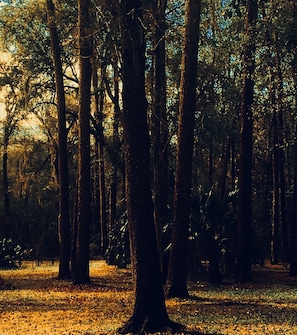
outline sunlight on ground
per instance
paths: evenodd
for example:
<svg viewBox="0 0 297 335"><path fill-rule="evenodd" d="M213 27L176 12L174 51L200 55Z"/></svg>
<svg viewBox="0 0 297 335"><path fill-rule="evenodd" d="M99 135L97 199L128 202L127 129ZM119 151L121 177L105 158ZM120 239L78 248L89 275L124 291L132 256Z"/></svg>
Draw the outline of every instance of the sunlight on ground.
<svg viewBox="0 0 297 335"><path fill-rule="evenodd" d="M0 271L0 276L4 279L6 286L0 293L0 335L91 335L115 334L115 330L119 327L131 316L133 304L133 294L129 270L119 270L114 267L108 266L103 261L92 261L90 270L93 285L74 286L68 281L60 281L56 280L58 268L57 264L44 263L39 266L32 262L27 264L20 270ZM252 285L245 287L227 286L214 288L197 284L191 285L191 299L171 299L166 302L169 314L173 320L186 325L189 331L210 335L219 334L268 334L297 335L297 290L296 282L286 286L280 283L268 285Z"/></svg>

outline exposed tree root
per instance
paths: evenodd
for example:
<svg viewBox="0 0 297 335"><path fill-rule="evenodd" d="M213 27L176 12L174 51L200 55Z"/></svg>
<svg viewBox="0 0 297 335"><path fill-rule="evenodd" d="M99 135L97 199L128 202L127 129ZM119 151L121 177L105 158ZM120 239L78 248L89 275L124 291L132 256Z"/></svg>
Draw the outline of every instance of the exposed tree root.
<svg viewBox="0 0 297 335"><path fill-rule="evenodd" d="M153 320L148 317L142 320L133 316L126 322L126 324L118 330L118 334L124 334L143 335L150 334L158 332L162 332L170 334L175 334L185 329L186 328L182 325L174 322L169 319L161 320Z"/></svg>

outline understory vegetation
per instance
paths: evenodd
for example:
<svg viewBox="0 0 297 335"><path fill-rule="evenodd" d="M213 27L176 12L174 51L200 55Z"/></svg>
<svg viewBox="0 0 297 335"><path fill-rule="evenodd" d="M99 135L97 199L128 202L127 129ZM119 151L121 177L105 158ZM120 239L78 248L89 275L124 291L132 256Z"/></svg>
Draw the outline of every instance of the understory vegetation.
<svg viewBox="0 0 297 335"><path fill-rule="evenodd" d="M103 261L91 261L91 285L74 286L70 281L61 281L57 280L58 265L47 262L37 266L35 262L23 262L22 267L18 269L1 271L0 318L0 335L24 334L63 335L70 334L99 335L116 334L116 330L124 323L132 311L133 287L129 269L119 269L113 266L109 266ZM254 282L246 285L235 285L226 283L219 286L211 286L202 280L189 283L190 293L190 299L170 299L166 301L168 311L172 319L185 325L186 329L181 334L190 334L194 335L203 334L213 335L218 334L281 334L292 335L297 333L297 314L296 310L297 296L296 278L289 277L287 269L283 267L265 267L254 269Z"/></svg>

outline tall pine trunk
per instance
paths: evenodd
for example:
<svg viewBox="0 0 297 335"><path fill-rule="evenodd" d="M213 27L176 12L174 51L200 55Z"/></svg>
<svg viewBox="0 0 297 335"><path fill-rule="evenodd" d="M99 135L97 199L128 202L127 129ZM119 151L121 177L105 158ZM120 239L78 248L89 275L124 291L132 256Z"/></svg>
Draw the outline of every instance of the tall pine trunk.
<svg viewBox="0 0 297 335"><path fill-rule="evenodd" d="M166 27L165 14L167 0L160 1L152 1L152 5L151 12L154 18L153 35L153 92L152 90L153 102L152 129L151 130L153 142L153 158L154 198L155 221L158 245L160 255L161 269L163 262L163 249L162 232L163 228L167 222L168 190L168 161L167 152L168 130L166 111L166 61L165 38Z"/></svg>
<svg viewBox="0 0 297 335"><path fill-rule="evenodd" d="M171 249L166 287L166 293L168 297L185 297L189 296L187 287L188 265L188 240L192 176L193 147L194 139L194 129L196 105L197 65L201 0L186 0L186 14L185 31L182 62L182 70L180 88L180 97L178 127L178 137L174 193L174 212L172 232Z"/></svg>
<svg viewBox="0 0 297 335"><path fill-rule="evenodd" d="M79 0L78 7L79 48L80 54L80 73L79 96L79 148L78 171L78 209L76 259L75 258L74 282L78 284L87 283L90 281L89 274L89 245L90 223L91 217L90 213L91 209L90 170L90 104L91 94L90 90L92 73L91 56L92 58L92 36L90 32L90 20L89 16L90 0Z"/></svg>
<svg viewBox="0 0 297 335"><path fill-rule="evenodd" d="M59 231L60 253L59 270L58 279L71 279L70 264L70 256L71 242L70 231L69 208L69 189L68 174L67 143L66 114L65 94L64 91L63 74L59 38L56 24L55 9L52 0L47 0L47 6L48 24L50 32L51 45L54 67L56 84L58 119L58 169L59 191L59 212L58 223Z"/></svg>
<svg viewBox="0 0 297 335"><path fill-rule="evenodd" d="M250 281L252 279L251 264L252 232L252 158L253 136L253 116L252 107L253 103L254 83L253 76L255 64L254 55L255 50L256 24L258 9L257 0L247 0L246 7L246 44L244 49L243 62L243 86L242 93L241 116L240 157L239 186L239 204L238 227L238 258L236 278L237 281L243 283Z"/></svg>
<svg viewBox="0 0 297 335"><path fill-rule="evenodd" d="M297 242L296 244L297 238L297 122L295 128L295 145L294 143L295 150L295 154L294 177L294 183L293 206L293 212L291 222L291 233L290 246L291 250L290 255L290 276L297 276ZM295 2L293 5L293 31L291 43L292 51L293 55L292 66L292 70L294 82L295 96L295 112L297 116L297 55L297 5Z"/></svg>

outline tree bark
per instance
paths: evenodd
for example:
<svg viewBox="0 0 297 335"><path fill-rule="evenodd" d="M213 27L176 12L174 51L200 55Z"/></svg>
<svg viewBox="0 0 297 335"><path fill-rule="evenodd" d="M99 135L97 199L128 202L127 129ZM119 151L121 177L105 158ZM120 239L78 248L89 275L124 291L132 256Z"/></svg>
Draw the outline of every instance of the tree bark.
<svg viewBox="0 0 297 335"><path fill-rule="evenodd" d="M168 216L168 158L167 152L168 130L166 111L166 61L165 38L166 27L165 14L167 0L160 1L152 1L151 13L153 17L153 86L152 90L153 104L152 125L151 129L153 146L153 152L154 202L154 211L158 245L160 255L161 269L163 268L163 249L162 232L163 228L167 222Z"/></svg>
<svg viewBox="0 0 297 335"><path fill-rule="evenodd" d="M98 71L97 65L95 61L93 61L93 85L94 89L95 111L94 119L95 125L95 136L96 154L98 159L96 163L97 167L96 168L98 174L99 175L95 177L98 179L98 194L97 201L99 200L98 204L99 210L100 236L100 244L101 254L104 255L106 251L108 244L107 214L106 197L105 175L104 158L104 138L102 121L103 119L104 93L103 89L103 85L105 73L105 69L101 69L100 87L98 84L99 79L97 71Z"/></svg>
<svg viewBox="0 0 297 335"><path fill-rule="evenodd" d="M90 0L79 0L78 7L79 48L80 52L80 74L79 97L79 148L78 171L78 227L77 236L76 259L74 278L76 284L88 283L90 281L89 272L89 245L90 223L91 217L90 213L91 209L90 170L90 102L91 94L90 90L92 73L92 67L91 63L92 53L92 36L90 32L90 19L89 14Z"/></svg>
<svg viewBox="0 0 297 335"><path fill-rule="evenodd" d="M254 84L253 76L255 64L254 56L255 48L256 24L258 9L257 0L248 0L246 6L246 37L247 41L245 46L243 58L243 85L242 94L241 117L240 160L239 183L239 204L238 227L238 258L236 278L238 282L244 283L252 280L251 263L252 231L252 158L253 136L253 113L252 111Z"/></svg>
<svg viewBox="0 0 297 335"><path fill-rule="evenodd" d="M291 234L290 245L291 250L290 253L290 276L297 276L297 242L296 244L297 236L297 122L295 128L295 141L294 145L295 149L295 154L294 177L294 182L293 205L293 209L290 236ZM293 6L293 27L295 34L292 34L293 40L291 41L293 58L292 63L292 70L294 82L295 94L295 106L296 106L297 94L297 27L297 5L296 2ZM297 106L295 108L295 112L297 115Z"/></svg>
<svg viewBox="0 0 297 335"><path fill-rule="evenodd" d="M58 169L59 191L59 212L58 223L59 231L60 253L59 270L58 279L71 279L70 262L70 253L71 245L69 211L69 189L68 174L67 143L66 114L66 108L64 88L63 77L63 73L60 48L59 38L56 24L55 9L52 0L47 0L47 17L50 34L52 54L54 66L56 86L58 117Z"/></svg>
<svg viewBox="0 0 297 335"><path fill-rule="evenodd" d="M5 238L11 238L12 231L11 227L10 206L10 193L9 189L8 172L8 163L7 165L8 159L8 145L5 140L4 147L4 149L2 161L3 175L3 180L4 200L4 231L3 233ZM6 135L3 136L6 137ZM6 134L6 129L5 132Z"/></svg>
<svg viewBox="0 0 297 335"><path fill-rule="evenodd" d="M178 142L177 146L174 194L174 212L172 233L171 250L166 288L166 293L168 297L186 297L189 295L187 287L188 265L188 238L191 195L192 171L194 129L196 105L197 64L200 16L201 4L201 0L186 0L186 17L184 43L182 62L182 74L180 88L180 98L178 128Z"/></svg>
<svg viewBox="0 0 297 335"><path fill-rule="evenodd" d="M119 329L119 333L141 334L166 330L174 326L173 322L169 320L166 309L162 281L154 222L154 211L151 191L150 176L150 143L147 120L147 103L145 91L145 43L144 28L142 24L142 0L127 0L119 2L120 10L118 14L121 19L122 49L123 108L124 151L126 176L126 193L129 227L135 298L133 314L123 327Z"/></svg>

